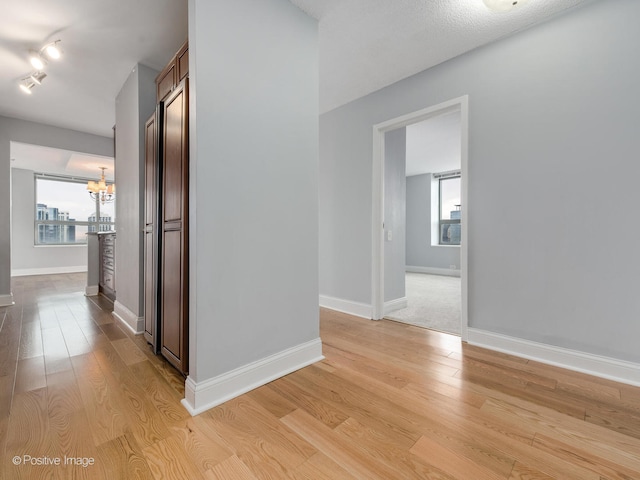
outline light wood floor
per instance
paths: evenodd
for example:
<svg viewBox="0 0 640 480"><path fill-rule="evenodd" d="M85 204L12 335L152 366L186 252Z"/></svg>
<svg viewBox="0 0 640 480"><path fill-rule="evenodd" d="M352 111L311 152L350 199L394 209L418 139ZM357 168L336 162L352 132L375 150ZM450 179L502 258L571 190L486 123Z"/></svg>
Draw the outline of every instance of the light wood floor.
<svg viewBox="0 0 640 480"><path fill-rule="evenodd" d="M163 478L188 479L432 479L640 479L640 389L459 344L459 338L390 321L372 322L325 310L321 311L321 332L326 360L284 377L192 419L180 404L184 380L160 358L152 355L141 337L124 332L112 318L110 304L83 297L83 274L14 278L15 306L0 309L0 478L105 479ZM90 466L23 464L26 454L40 461L80 457L94 460ZM15 456L22 464L12 464Z"/></svg>

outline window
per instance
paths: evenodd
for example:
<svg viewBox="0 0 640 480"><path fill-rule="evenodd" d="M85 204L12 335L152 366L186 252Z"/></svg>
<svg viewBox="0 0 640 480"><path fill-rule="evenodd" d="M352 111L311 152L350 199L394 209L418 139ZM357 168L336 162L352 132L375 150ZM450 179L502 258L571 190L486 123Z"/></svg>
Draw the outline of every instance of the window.
<svg viewBox="0 0 640 480"><path fill-rule="evenodd" d="M102 205L99 201L92 200L86 189L87 180L81 179L40 174L36 174L35 179L36 204L35 215L35 245L74 245L87 243L87 232L113 230L115 222L115 205L111 203Z"/></svg>
<svg viewBox="0 0 640 480"><path fill-rule="evenodd" d="M461 180L459 171L447 174L442 174L438 180L439 190L439 245L460 245L461 233Z"/></svg>

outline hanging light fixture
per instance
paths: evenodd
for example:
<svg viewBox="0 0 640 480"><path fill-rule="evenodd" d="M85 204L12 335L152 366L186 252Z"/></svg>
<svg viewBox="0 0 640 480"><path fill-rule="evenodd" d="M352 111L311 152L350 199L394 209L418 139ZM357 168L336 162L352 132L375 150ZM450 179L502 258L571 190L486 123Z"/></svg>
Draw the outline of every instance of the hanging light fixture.
<svg viewBox="0 0 640 480"><path fill-rule="evenodd" d="M506 12L521 6L529 0L482 0L487 7L487 8L495 12Z"/></svg>
<svg viewBox="0 0 640 480"><path fill-rule="evenodd" d="M115 199L115 184L107 185L105 179L104 171L106 170L106 167L99 167L102 171L100 180L97 182L93 181L89 181L86 188L89 192L90 196L94 201L99 200L103 204L111 202Z"/></svg>

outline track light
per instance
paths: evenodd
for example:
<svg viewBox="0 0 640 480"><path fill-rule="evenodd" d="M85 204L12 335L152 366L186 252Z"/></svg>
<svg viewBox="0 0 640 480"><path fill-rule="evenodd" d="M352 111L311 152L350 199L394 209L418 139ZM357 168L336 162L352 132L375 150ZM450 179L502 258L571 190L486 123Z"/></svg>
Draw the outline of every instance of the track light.
<svg viewBox="0 0 640 480"><path fill-rule="evenodd" d="M46 44L38 51L31 49L29 52L29 60L35 71L28 76L21 79L19 86L22 91L27 94L31 94L32 90L35 85L41 85L43 79L47 77L47 74L43 71L47 63L47 58L56 60L60 58L62 54L59 47L60 39Z"/></svg>
<svg viewBox="0 0 640 480"><path fill-rule="evenodd" d="M47 75L45 72L41 71L37 71L37 72L32 73L29 78L37 85L41 85L42 81Z"/></svg>
<svg viewBox="0 0 640 480"><path fill-rule="evenodd" d="M39 51L33 50L29 50L29 58L31 63L34 68L38 70L42 70L46 66L46 61L42 54L45 54L47 58L56 60L61 57L61 51L58 45L60 43L60 39L45 45Z"/></svg>
<svg viewBox="0 0 640 480"><path fill-rule="evenodd" d="M61 52L58 46L59 41L61 40L57 40L55 41L50 43L44 46L41 50L41 52L45 51L44 52L49 58L57 60L61 57Z"/></svg>
<svg viewBox="0 0 640 480"><path fill-rule="evenodd" d="M37 52L34 50L30 50L29 53L29 59L31 64L36 70L40 70L44 69L45 65L45 61L42 57L39 52Z"/></svg>
<svg viewBox="0 0 640 480"><path fill-rule="evenodd" d="M31 81L27 81L26 79L21 82L19 86L22 91L26 94L32 95L32 89L35 85L35 83Z"/></svg>

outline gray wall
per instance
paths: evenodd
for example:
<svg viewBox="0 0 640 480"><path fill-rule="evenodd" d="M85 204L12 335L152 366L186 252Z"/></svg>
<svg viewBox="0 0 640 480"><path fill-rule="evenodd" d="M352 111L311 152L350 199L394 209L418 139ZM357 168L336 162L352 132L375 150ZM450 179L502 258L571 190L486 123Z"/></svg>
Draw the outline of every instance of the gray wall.
<svg viewBox="0 0 640 480"><path fill-rule="evenodd" d="M190 122L191 144L190 224L191 243L190 378L199 382L319 337L318 278L318 218L317 214L318 120L317 22L285 0L190 0Z"/></svg>
<svg viewBox="0 0 640 480"><path fill-rule="evenodd" d="M460 268L460 248L456 246L432 246L431 233L431 224L432 174L423 174L407 177L406 182L406 266L449 269L451 265L455 265L458 271Z"/></svg>
<svg viewBox="0 0 640 480"><path fill-rule="evenodd" d="M41 124L0 116L0 225L4 225L0 230L0 297L11 294L11 203L10 180L11 176L10 157L10 142L13 141L100 155L113 156L113 140L109 138Z"/></svg>
<svg viewBox="0 0 640 480"><path fill-rule="evenodd" d="M71 267L76 267L78 272L87 268L87 245L59 246L35 246L34 229L35 191L34 172L30 170L11 168L12 214L12 234L11 267L14 274L17 270L58 269L62 272Z"/></svg>
<svg viewBox="0 0 640 480"><path fill-rule="evenodd" d="M143 315L144 304L143 299L143 249L144 165L144 123L154 111L156 102L155 78L159 72L137 63L116 97L116 141L115 164L115 182L117 186L116 205L116 300L139 318Z"/></svg>
<svg viewBox="0 0 640 480"><path fill-rule="evenodd" d="M387 302L405 297L405 258L406 216L405 212L406 196L406 128L400 128L385 133L384 182L384 222L385 228L384 251L384 301ZM391 241L388 235L391 231Z"/></svg>
<svg viewBox="0 0 640 480"><path fill-rule="evenodd" d="M640 235L640 226L631 220L640 196L637 180L640 176L638 121L640 72L636 49L640 41L640 3L636 0L610 0L588 3L538 26L469 53L390 86L321 116L320 171L320 291L324 295L371 304L372 125L466 94L469 98L468 298L469 326L534 341L635 362L640 361L638 313L640 309L640 256L629 242Z"/></svg>

